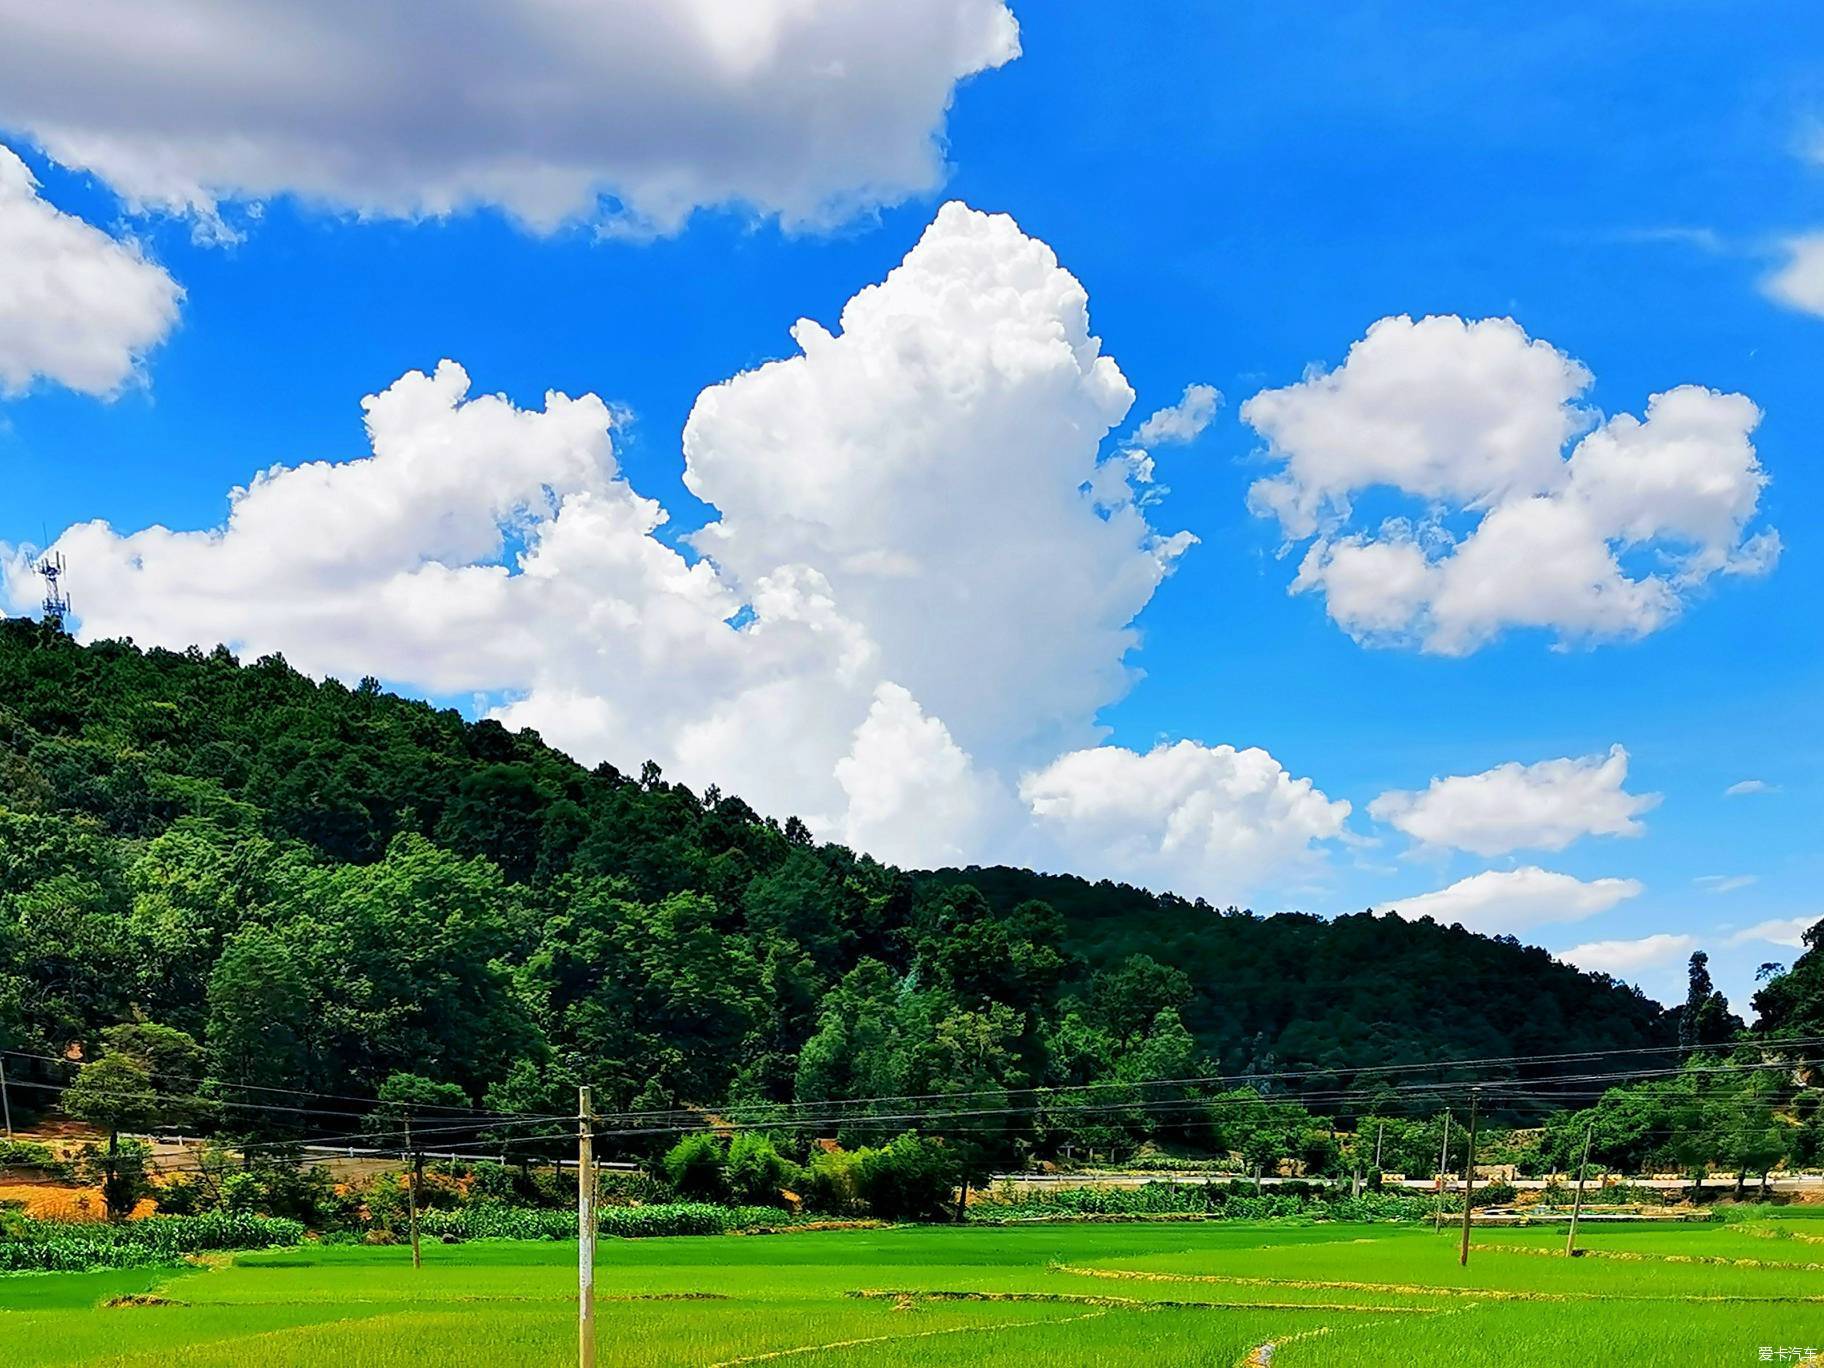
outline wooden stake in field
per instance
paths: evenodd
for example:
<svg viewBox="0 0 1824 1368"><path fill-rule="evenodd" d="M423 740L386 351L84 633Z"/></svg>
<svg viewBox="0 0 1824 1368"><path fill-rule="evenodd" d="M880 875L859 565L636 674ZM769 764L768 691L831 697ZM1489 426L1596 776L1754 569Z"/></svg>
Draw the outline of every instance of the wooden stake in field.
<svg viewBox="0 0 1824 1368"><path fill-rule="evenodd" d="M1466 1267L1469 1260L1473 1205L1473 1189L1475 1154L1475 1144L1479 1090L1471 1088L1470 1117L1464 1173L1464 1201L1460 1253L1460 1265Z"/></svg>
<svg viewBox="0 0 1824 1368"><path fill-rule="evenodd" d="M595 1174L592 1150L592 1095L589 1086L579 1087L578 1144L578 1368L593 1368L596 1362L594 1323L593 1292L595 1225L594 1201L595 1193Z"/></svg>
<svg viewBox="0 0 1824 1368"><path fill-rule="evenodd" d="M1579 1167L1574 1203L1567 1234L1566 1251L1567 1258L1574 1255L1577 1228L1584 1192L1585 1178L1593 1134L1593 1120L1586 1124L1586 1135Z"/></svg>
<svg viewBox="0 0 1824 1368"><path fill-rule="evenodd" d="M1443 1133L1438 1166L1434 1215L1434 1235L1441 1230L1442 1204L1448 1172L1448 1151L1451 1121L1451 1112L1447 1108L1444 1114Z"/></svg>
<svg viewBox="0 0 1824 1368"><path fill-rule="evenodd" d="M412 1142L410 1112L406 1112L403 1122L404 1138L409 1167L407 1185L408 1215L412 1260L414 1269L421 1268L420 1236L417 1198L418 1194L419 1167L416 1151Z"/></svg>

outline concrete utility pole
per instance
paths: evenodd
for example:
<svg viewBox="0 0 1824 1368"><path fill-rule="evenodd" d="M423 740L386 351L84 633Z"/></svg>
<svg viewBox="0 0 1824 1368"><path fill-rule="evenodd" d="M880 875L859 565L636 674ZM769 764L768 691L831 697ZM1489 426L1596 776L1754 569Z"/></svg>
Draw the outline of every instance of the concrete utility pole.
<svg viewBox="0 0 1824 1368"><path fill-rule="evenodd" d="M1577 1228L1584 1192L1585 1178L1593 1134L1593 1121L1586 1123L1586 1135L1580 1163L1573 1209L1567 1234L1566 1251L1567 1258L1574 1255Z"/></svg>
<svg viewBox="0 0 1824 1368"><path fill-rule="evenodd" d="M1382 1164L1382 1145L1384 1134L1384 1121L1379 1121L1377 1125L1377 1132L1374 1159L1374 1170L1379 1171Z"/></svg>
<svg viewBox="0 0 1824 1368"><path fill-rule="evenodd" d="M1460 1254L1460 1265L1466 1267L1469 1259L1473 1205L1473 1190L1477 1112L1479 1089L1471 1088L1470 1117L1464 1173L1464 1202Z"/></svg>
<svg viewBox="0 0 1824 1368"><path fill-rule="evenodd" d="M412 1145L410 1111L405 1114L403 1125L405 1144L409 1166L407 1184L408 1216L413 1268L421 1268L421 1252L417 1197L418 1181L418 1168L416 1152Z"/></svg>
<svg viewBox="0 0 1824 1368"><path fill-rule="evenodd" d="M1447 1108L1444 1114L1443 1132L1437 1176L1437 1195L1434 1213L1434 1235L1441 1230L1442 1203L1448 1170L1448 1151L1451 1121L1451 1112Z"/></svg>
<svg viewBox="0 0 1824 1368"><path fill-rule="evenodd" d="M10 1101L7 1094L4 1060L0 1058L0 1112L4 1112L4 1126L6 1138L10 1143L13 1139L13 1131L10 1113Z"/></svg>
<svg viewBox="0 0 1824 1368"><path fill-rule="evenodd" d="M591 1133L593 1120L591 1088L584 1086L579 1088L578 1138L578 1368L593 1368L596 1362L593 1296L595 1225L595 1179Z"/></svg>

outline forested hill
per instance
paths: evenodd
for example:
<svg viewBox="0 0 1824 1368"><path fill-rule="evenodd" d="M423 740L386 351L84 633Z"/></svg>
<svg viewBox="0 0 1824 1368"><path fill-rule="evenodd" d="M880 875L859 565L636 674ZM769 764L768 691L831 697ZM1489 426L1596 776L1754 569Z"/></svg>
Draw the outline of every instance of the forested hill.
<svg viewBox="0 0 1824 1368"><path fill-rule="evenodd" d="M88 1052L107 1026L146 1019L201 1041L208 1077L233 1085L368 1095L398 1071L449 1082L490 1107L564 1110L581 1080L610 1108L908 1093L1318 1067L1342 1077L1367 1064L1629 1046L1669 1039L1672 1016L1628 989L1554 963L1543 952L1434 925L1387 918L1254 917L1116 886L997 868L910 876L754 812L736 796L672 785L655 769L582 768L537 738L362 686L312 682L275 658L242 665L224 651L175 654L108 642L86 647L31 621L0 621L0 1048L49 1056ZM9 1077L45 1088L68 1077L58 1064L11 1059Z"/></svg>
<svg viewBox="0 0 1824 1368"><path fill-rule="evenodd" d="M1195 989L1184 1010L1186 1026L1233 1073L1255 1068L1326 1068L1344 1075L1376 1061L1548 1054L1665 1043L1676 1037L1677 1014L1602 975L1585 974L1509 937L1490 937L1434 923L1366 912L1329 919L1294 912L1263 917L1119 884L1000 866L942 870L917 876L923 886L974 886L999 910L1040 898L1061 914L1067 944L1093 968L1105 968L1140 953L1185 972Z"/></svg>

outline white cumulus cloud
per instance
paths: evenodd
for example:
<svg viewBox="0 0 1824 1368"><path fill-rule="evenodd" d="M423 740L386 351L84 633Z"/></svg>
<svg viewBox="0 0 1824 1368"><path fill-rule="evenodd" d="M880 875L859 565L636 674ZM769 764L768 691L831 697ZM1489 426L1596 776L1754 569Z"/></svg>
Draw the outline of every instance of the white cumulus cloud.
<svg viewBox="0 0 1824 1368"><path fill-rule="evenodd" d="M837 761L834 772L848 802L842 835L846 843L892 863L958 864L987 845L988 825L1008 822L1007 795L972 767L971 760L955 743L940 720L925 715L910 692L895 684L882 684L877 690L866 717L856 730L850 752Z"/></svg>
<svg viewBox="0 0 1824 1368"><path fill-rule="evenodd" d="M1021 779L1019 790L1046 840L1098 868L1143 885L1217 897L1255 885L1264 875L1296 865L1313 844L1342 835L1350 804L1329 799L1308 779L1294 777L1264 749L1206 745L1186 740L1141 753L1109 746L1073 751Z"/></svg>
<svg viewBox="0 0 1824 1368"><path fill-rule="evenodd" d="M1589 942L1556 952L1559 959L1583 970L1623 978L1688 959L1689 955L1700 946L1696 937L1682 934L1656 933L1642 938Z"/></svg>
<svg viewBox="0 0 1824 1368"><path fill-rule="evenodd" d="M1778 792L1777 786L1759 778L1751 778L1733 783L1724 790L1724 797L1753 796Z"/></svg>
<svg viewBox="0 0 1824 1368"><path fill-rule="evenodd" d="M1732 946L1755 943L1768 943L1794 949L1805 949L1804 936L1821 918L1816 915L1767 920L1733 934L1726 943Z"/></svg>
<svg viewBox="0 0 1824 1368"><path fill-rule="evenodd" d="M1510 762L1477 774L1434 778L1424 791L1387 791L1369 803L1369 815L1428 845L1456 848L1489 857L1523 849L1561 850L1583 836L1636 836L1645 829L1637 817L1657 804L1658 795L1634 795L1624 789L1629 764L1627 750L1616 744L1604 755L1549 760L1527 765Z"/></svg>
<svg viewBox="0 0 1824 1368"><path fill-rule="evenodd" d="M1139 426L1132 439L1135 446L1145 447L1191 442L1202 433L1213 419L1222 401L1221 393L1212 385L1194 383L1187 386L1180 400L1175 404L1155 411Z"/></svg>
<svg viewBox="0 0 1824 1368"><path fill-rule="evenodd" d="M144 354L164 339L177 320L183 291L161 267L146 259L134 245L119 240L43 200L31 170L9 149L0 145L0 394L22 392L41 379L94 395L109 396L134 379Z"/></svg>
<svg viewBox="0 0 1824 1368"><path fill-rule="evenodd" d="M1276 519L1289 544L1310 538L1291 591L1322 593L1329 616L1359 641L1463 656L1514 628L1548 629L1563 643L1642 637L1674 620L1693 591L1717 574L1757 574L1770 569L1780 550L1774 531L1748 532L1766 480L1750 438L1761 413L1746 397L1688 385L1650 396L1644 420L1625 414L1601 420L1579 403L1592 378L1579 363L1506 319L1381 319L1352 348L1342 366L1254 396L1240 410L1282 468L1252 485L1249 502L1257 515ZM1415 505L1364 527L1355 506L1370 491L1390 491Z"/></svg>
<svg viewBox="0 0 1824 1368"><path fill-rule="evenodd" d="M845 612L865 623L886 676L904 685L973 755L1031 760L1095 739L1093 712L1126 690L1134 619L1191 538L1157 533L1126 492L1129 469L1118 456L1098 466L1098 444L1132 404L1132 390L1089 328L1086 293L1045 244L1023 235L1011 219L947 205L903 264L847 302L836 334L804 319L792 331L801 352L703 391L685 428L686 485L721 515L692 539L731 583L744 586L784 563L816 566ZM1115 490L1081 491L1113 471Z"/></svg>
<svg viewBox="0 0 1824 1368"><path fill-rule="evenodd" d="M1770 297L1793 309L1824 316L1824 231L1791 237L1782 244L1783 263L1763 281L1763 288Z"/></svg>
<svg viewBox="0 0 1824 1368"><path fill-rule="evenodd" d="M671 777L740 794L763 812L801 815L820 833L910 864L963 861L1045 847L1061 866L1099 875L1151 839L1150 877L1182 876L1202 890L1238 893L1337 833L1347 812L1260 752L1190 744L1145 756L1103 747L1095 713L1127 688L1134 621L1190 538L1156 530L1129 487L1132 465L1098 451L1131 402L1129 385L1090 331L1083 287L1013 221L947 205L894 272L848 301L837 332L799 323L797 354L703 391L685 430L686 480L717 513L688 556L663 537L666 510L631 487L615 458L615 409L598 397L547 394L538 409L472 390L459 364L407 375L364 401L370 455L268 469L231 494L226 522L208 530L72 526L57 540L84 586L80 634L175 647L223 642L249 656L276 651L313 675L376 676L438 694L484 693L507 725L533 727L583 760L658 761ZM1094 813L1071 787L1095 766L1170 772L1171 810ZM23 611L36 597L28 558L12 554L1 595ZM1107 847L1073 841L1080 830L1115 828ZM1020 775L1036 773L1029 801L1015 797Z"/></svg>
<svg viewBox="0 0 1824 1368"><path fill-rule="evenodd" d="M1387 906L1410 920L1427 915L1444 925L1460 924L1469 930L1492 934L1518 934L1543 925L1580 921L1609 909L1643 892L1643 886L1633 879L1605 878L1587 881L1532 865L1506 871L1486 871L1464 878L1440 890L1388 901Z"/></svg>
<svg viewBox="0 0 1824 1368"><path fill-rule="evenodd" d="M433 8L334 0L283 8L242 0L92 0L77 7L0 0L0 125L23 131L61 163L96 173L134 203L216 218L221 202L285 195L370 216L419 216L493 205L542 230L573 219L670 231L697 206L742 205L794 224L821 223L935 188L943 178L942 125L958 81L1018 56L1018 25L1002 0L738 0L454 0Z"/></svg>

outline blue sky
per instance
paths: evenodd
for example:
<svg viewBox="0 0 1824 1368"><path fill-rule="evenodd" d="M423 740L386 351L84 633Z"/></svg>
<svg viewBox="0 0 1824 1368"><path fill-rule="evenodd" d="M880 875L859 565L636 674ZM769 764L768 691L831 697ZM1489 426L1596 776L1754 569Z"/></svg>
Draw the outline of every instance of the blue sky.
<svg viewBox="0 0 1824 1368"><path fill-rule="evenodd" d="M902 263L946 200L1011 218L1087 291L1090 326L1137 396L1099 448L1113 457L1141 419L1204 383L1225 400L1194 440L1152 447L1156 496L1123 505L1155 533L1196 535L1138 602L1131 688L1072 691L1003 754L984 740L1007 708L937 709L947 678L871 705L908 745L941 719L982 778L954 833L930 840L904 812L888 827L830 815L831 835L879 833L888 854L1019 858L1232 896L1261 910L1383 907L1488 872L1537 867L1581 881L1636 880L1631 896L1555 921L1496 902L1476 915L1550 949L1632 942L1585 955L1663 996L1682 991L1683 955L1700 945L1740 1009L1758 962L1797 954L1750 927L1824 915L1820 842L1820 468L1816 456L1824 318L1766 288L1802 235L1824 229L1824 19L1801 5L1617 4L1557 18L1525 5L1154 6L1013 3L1020 55L965 79L925 123L942 138L942 172L854 197L833 182L809 214L799 190L701 190L696 210L627 193L647 220L629 226L576 214L528 227L523 204L429 213L347 179L294 188L266 169L214 171L207 206L59 133L76 115L29 92L0 98L0 140L25 161L44 204L137 247L184 292L124 383L64 383L46 362L0 400L0 543L39 545L92 518L119 532L219 527L230 491L269 466L366 456L360 400L448 356L466 368L471 389L538 411L548 390L599 395L620 413L612 445L628 486L669 513L656 539L698 561L684 534L727 519L730 593L744 602L780 530L762 524L792 451L744 467L743 421L812 422L755 387L723 430L704 430L700 500L685 485L681 433L704 389L798 350L787 329L804 316L835 332L846 300ZM1241 403L1343 360L1375 321L1395 315L1510 318L1593 376L1579 402L1602 416L1645 413L1648 396L1686 384L1747 396L1763 415L1751 441L1766 482L1746 532L1777 529L1781 552L1770 570L1702 576L1662 626L1556 644L1553 630L1505 626L1465 655L1358 641L1328 616L1322 593L1287 594L1305 547L1250 507L1249 487L1280 467ZM1483 851L1426 846L1367 811L1376 795L1512 765L1605 755L1622 745L1637 831ZM1350 814L1263 836L1261 850L1214 840L1190 863L1159 854L1158 812L1106 811L1108 793L1153 786L1135 756L1181 741L1261 750ZM558 704L518 714L554 738L637 764L643 687L666 688L670 663L643 655L613 728L591 730ZM92 594L147 642L247 621L219 603L193 617L136 598L132 579L90 578L71 544L79 610ZM577 692L578 672L556 685L386 662L375 672L473 711ZM686 717L647 747L687 777L714 766L716 734ZM236 645L277 648L319 670L358 675L354 662L262 622ZM981 813L1049 796L1063 823L1043 838ZM899 600L852 610L892 663ZM1278 819L1226 809L1176 772L1188 813L1219 822ZM966 579L974 559L946 540L916 573ZM1133 544L1059 554L1133 571L1143 548ZM95 95L120 73L49 47ZM781 767L730 756L730 782L749 793ZM778 705L770 745L790 748L804 696ZM1359 532L1396 502L1369 488L1356 499ZM231 600L240 560L194 566ZM1481 514L1459 499L1438 524L1461 539ZM769 146L785 167L808 134L788 125ZM1106 727L1105 769L1055 767L1093 748ZM1047 671L1108 667L1087 645ZM1010 530L1030 516L1017 501L991 512ZM693 679L722 671L721 657L676 666ZM1645 575L1656 547L1635 547L1624 563Z"/></svg>

